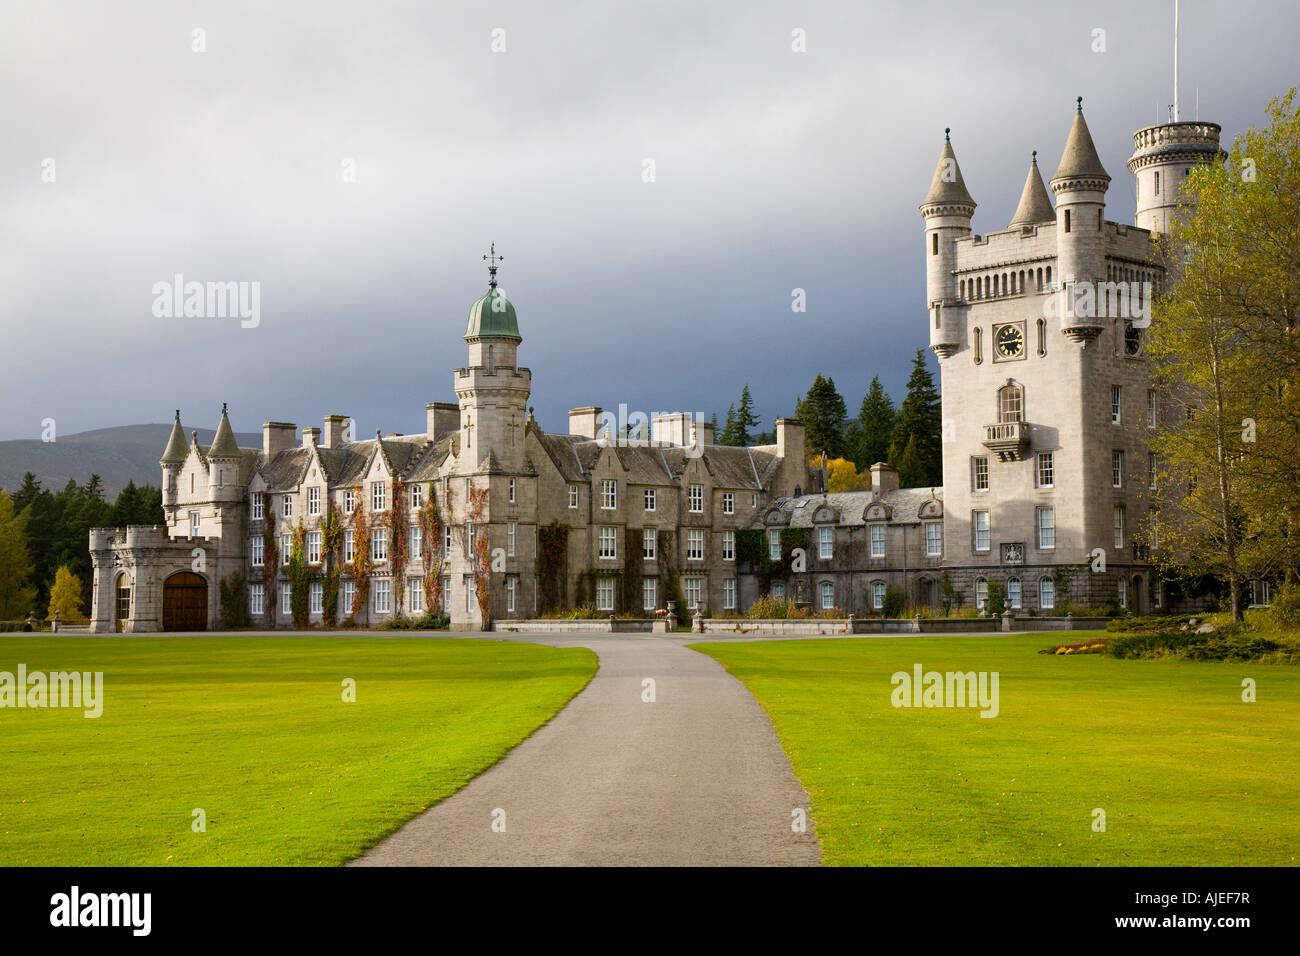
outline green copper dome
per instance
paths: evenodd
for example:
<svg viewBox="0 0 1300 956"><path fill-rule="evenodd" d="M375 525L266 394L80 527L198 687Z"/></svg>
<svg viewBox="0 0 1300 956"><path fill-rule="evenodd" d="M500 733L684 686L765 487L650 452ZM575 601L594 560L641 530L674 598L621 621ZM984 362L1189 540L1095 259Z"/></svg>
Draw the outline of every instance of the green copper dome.
<svg viewBox="0 0 1300 956"><path fill-rule="evenodd" d="M515 307L493 285L486 295L475 302L470 308L465 339L470 339L478 337L498 337L522 341L517 322Z"/></svg>

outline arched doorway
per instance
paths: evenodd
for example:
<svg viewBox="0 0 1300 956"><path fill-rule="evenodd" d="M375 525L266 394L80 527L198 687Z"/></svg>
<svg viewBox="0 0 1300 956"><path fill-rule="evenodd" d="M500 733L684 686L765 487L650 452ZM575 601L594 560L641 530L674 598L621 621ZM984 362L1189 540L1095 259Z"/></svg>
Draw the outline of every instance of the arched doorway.
<svg viewBox="0 0 1300 956"><path fill-rule="evenodd" d="M168 631L190 631L206 629L208 613L208 585L204 578L192 572L177 572L165 580L163 588L163 630Z"/></svg>

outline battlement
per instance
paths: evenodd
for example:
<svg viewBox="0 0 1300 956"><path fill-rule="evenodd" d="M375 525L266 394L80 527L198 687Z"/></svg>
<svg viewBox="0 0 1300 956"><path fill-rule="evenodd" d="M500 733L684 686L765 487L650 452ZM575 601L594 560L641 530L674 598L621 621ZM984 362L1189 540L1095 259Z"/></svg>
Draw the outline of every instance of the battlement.
<svg viewBox="0 0 1300 956"><path fill-rule="evenodd" d="M484 380L484 385L500 384L512 380L524 384L531 383L531 370L526 367L497 366L490 368L483 366L472 366L468 368L459 368L454 371L457 380L463 379Z"/></svg>

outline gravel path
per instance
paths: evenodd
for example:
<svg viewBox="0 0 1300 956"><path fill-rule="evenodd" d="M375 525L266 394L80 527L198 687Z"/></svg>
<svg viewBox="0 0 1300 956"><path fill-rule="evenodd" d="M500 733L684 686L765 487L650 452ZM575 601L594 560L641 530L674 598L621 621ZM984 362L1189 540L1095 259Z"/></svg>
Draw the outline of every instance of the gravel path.
<svg viewBox="0 0 1300 956"><path fill-rule="evenodd" d="M751 694L713 659L686 648L683 641L672 637L520 635L518 639L558 646L588 646L600 656L599 671L587 688L549 723L463 789L416 818L350 865L818 865L821 857L811 818L802 834L793 830L794 810L808 811L808 796L794 777L768 718ZM644 701L646 678L654 680L654 702Z"/></svg>

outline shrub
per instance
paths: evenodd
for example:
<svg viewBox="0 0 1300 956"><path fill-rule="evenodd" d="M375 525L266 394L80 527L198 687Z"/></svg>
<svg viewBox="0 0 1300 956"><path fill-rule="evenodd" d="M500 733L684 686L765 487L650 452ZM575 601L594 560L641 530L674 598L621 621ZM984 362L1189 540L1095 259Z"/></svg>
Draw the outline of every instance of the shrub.
<svg viewBox="0 0 1300 956"><path fill-rule="evenodd" d="M1272 622L1279 630L1290 631L1300 629L1300 585L1294 584L1284 584L1274 593L1271 605L1268 612Z"/></svg>
<svg viewBox="0 0 1300 956"><path fill-rule="evenodd" d="M241 572L235 572L219 582L220 605L219 618L222 629L247 628L251 622L245 575Z"/></svg>
<svg viewBox="0 0 1300 956"><path fill-rule="evenodd" d="M1003 583L996 581L989 581L988 586L987 607L988 611L991 616L1000 616L1005 609L1005 589Z"/></svg>
<svg viewBox="0 0 1300 956"><path fill-rule="evenodd" d="M901 615L906 604L906 595L903 588L891 585L886 588L883 605L883 615L887 618L896 618Z"/></svg>
<svg viewBox="0 0 1300 956"><path fill-rule="evenodd" d="M418 617L410 617L400 614L395 614L381 624L379 628L389 630L444 630L449 626L449 617L444 614L427 612ZM344 627L349 626L345 620Z"/></svg>

